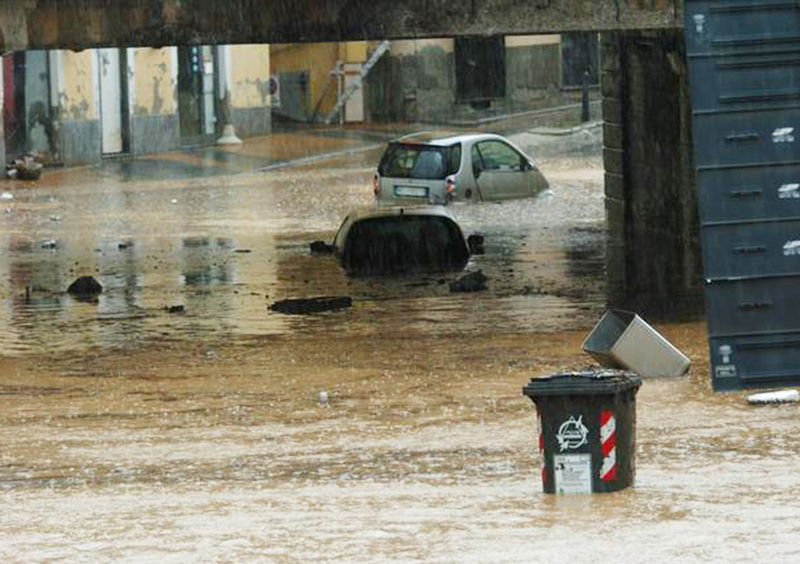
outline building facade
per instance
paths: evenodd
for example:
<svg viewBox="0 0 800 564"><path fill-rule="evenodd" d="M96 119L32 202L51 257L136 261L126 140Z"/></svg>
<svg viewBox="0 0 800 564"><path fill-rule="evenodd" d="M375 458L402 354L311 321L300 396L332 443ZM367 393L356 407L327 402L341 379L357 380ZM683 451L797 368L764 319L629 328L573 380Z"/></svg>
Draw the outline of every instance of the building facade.
<svg viewBox="0 0 800 564"><path fill-rule="evenodd" d="M355 79L367 59L368 43L364 41L355 42L279 44L271 46L272 71L280 89L280 97L274 102L273 115L280 119L296 122L321 122L331 113L344 89ZM337 117L346 122L365 122L364 105L364 89L358 89Z"/></svg>
<svg viewBox="0 0 800 564"><path fill-rule="evenodd" d="M336 117L339 122L467 122L486 117L573 104L579 101L583 81L596 86L599 82L599 53L598 36L594 33L570 33L555 35L505 36L473 36L435 39L391 41L389 50L370 68L368 60L380 43L355 42L335 43L279 44L271 46L272 71L280 85L281 96L273 108L273 115L278 119L306 123L327 121L338 100L364 67L366 72L363 88L356 90Z"/></svg>
<svg viewBox="0 0 800 564"><path fill-rule="evenodd" d="M268 45L237 45L233 46L193 46L160 48L92 49L81 51L32 51L9 54L3 57L3 152L6 162L24 153L37 152L46 163L67 165L90 164L115 155L138 155L213 144L227 124L233 125L240 136L246 137L266 134L271 130L270 99L270 55Z"/></svg>
<svg viewBox="0 0 800 564"><path fill-rule="evenodd" d="M393 41L389 52L372 69L367 80L367 105L370 119L377 121L424 122L469 122L487 117L555 107L578 101L585 72L590 85L598 84L598 49L597 34L563 34L557 35L459 37L450 39L436 39Z"/></svg>

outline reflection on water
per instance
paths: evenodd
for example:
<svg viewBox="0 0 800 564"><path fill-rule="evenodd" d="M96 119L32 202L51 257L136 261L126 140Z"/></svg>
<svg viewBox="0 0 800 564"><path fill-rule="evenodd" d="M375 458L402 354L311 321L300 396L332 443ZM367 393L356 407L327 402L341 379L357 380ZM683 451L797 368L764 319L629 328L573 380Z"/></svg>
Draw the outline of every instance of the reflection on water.
<svg viewBox="0 0 800 564"><path fill-rule="evenodd" d="M0 217L0 291L6 303L0 315L0 352L120 347L162 339L227 340L249 336L321 330L360 334L399 324L412 331L484 331L499 323L509 329L552 331L584 326L602 304L602 199L597 197L602 176L597 161L582 159L581 170L595 171L572 180L555 170L550 191L536 199L496 204L456 206L453 211L467 233L484 233L487 253L474 257L466 270L481 269L489 278L489 291L473 295L451 295L447 283L461 273L428 276L347 278L332 257L310 256L307 243L316 239L330 240L348 209L372 204L367 181L370 173L360 164L342 164L243 175L155 181L114 175L106 168L100 182L90 172L76 173L58 186L20 189ZM265 307L278 298L348 294L355 302L350 312L287 320ZM63 292L75 277L94 275L106 288L94 304L81 303ZM184 305L184 315L169 314L169 306Z"/></svg>

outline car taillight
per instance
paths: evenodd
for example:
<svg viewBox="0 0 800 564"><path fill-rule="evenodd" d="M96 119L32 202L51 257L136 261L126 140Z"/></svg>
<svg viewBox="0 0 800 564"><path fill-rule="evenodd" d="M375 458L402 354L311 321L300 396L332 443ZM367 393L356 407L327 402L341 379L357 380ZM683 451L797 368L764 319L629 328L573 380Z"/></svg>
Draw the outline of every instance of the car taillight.
<svg viewBox="0 0 800 564"><path fill-rule="evenodd" d="M447 200L451 200L455 199L456 193L456 184L454 176L448 176L445 181L446 182L445 187L445 196Z"/></svg>
<svg viewBox="0 0 800 564"><path fill-rule="evenodd" d="M379 176L376 172L373 177L373 192L375 196L378 196L380 192L380 180Z"/></svg>

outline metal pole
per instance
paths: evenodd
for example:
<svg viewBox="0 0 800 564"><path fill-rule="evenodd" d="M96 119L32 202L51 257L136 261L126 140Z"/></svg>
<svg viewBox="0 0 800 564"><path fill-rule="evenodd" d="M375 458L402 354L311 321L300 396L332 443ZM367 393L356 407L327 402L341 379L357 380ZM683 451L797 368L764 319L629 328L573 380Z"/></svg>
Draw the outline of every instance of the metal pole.
<svg viewBox="0 0 800 564"><path fill-rule="evenodd" d="M589 80L590 78L588 70L583 73L581 90L582 94L582 101L581 122L588 122L590 119L589 96Z"/></svg>

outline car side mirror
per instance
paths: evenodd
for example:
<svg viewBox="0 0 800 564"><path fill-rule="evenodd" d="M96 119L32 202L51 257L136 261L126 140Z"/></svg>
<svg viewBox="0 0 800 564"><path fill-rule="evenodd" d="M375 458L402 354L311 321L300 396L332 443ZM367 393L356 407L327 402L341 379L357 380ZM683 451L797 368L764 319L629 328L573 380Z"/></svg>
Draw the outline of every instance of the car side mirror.
<svg viewBox="0 0 800 564"><path fill-rule="evenodd" d="M318 240L310 243L310 251L312 255L316 255L333 254L335 250L334 245L327 244L323 241Z"/></svg>
<svg viewBox="0 0 800 564"><path fill-rule="evenodd" d="M477 234L472 234L468 237L467 241L470 252L473 255L480 255L484 254L484 236Z"/></svg>
<svg viewBox="0 0 800 564"><path fill-rule="evenodd" d="M476 167L474 167L473 170L473 175L475 179L479 178L479 175L480 177L482 171L480 168Z"/></svg>

